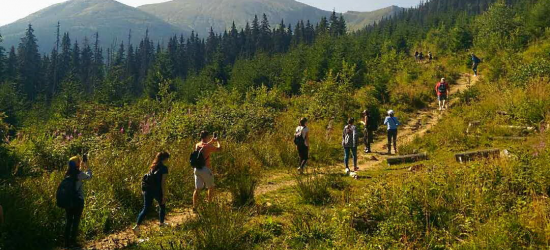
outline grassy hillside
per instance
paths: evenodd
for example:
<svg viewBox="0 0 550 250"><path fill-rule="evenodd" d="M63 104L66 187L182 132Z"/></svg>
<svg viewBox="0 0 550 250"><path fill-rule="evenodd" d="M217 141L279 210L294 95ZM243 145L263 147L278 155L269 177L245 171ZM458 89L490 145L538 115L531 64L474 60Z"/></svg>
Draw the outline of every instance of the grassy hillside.
<svg viewBox="0 0 550 250"><path fill-rule="evenodd" d="M188 216L177 225L160 229L154 225L143 229L140 243L120 246L131 250L160 249L183 250L248 249L544 249L550 245L550 173L549 169L550 51L548 24L549 2L530 0L499 1L467 0L433 0L359 33L336 36L322 34L311 44L295 44L285 53L258 53L237 59L234 64L212 63L196 74L185 78L168 78L167 57L176 55L161 51L149 78L161 89L155 97L136 98L122 103L105 102L79 93L76 82L52 104L40 101L20 104L11 82L0 84L0 102L20 121L15 125L1 122L0 164L0 203L6 212L6 222L0 226L0 248L5 249L53 249L61 245L64 213L55 204L54 194L70 156L88 151L95 178L85 184L86 206L81 227L81 241L90 243L125 230L133 224L142 204L140 181L155 153L162 150L170 151L168 190L168 216L182 215L178 211L189 211L194 181L187 159L200 130L218 131L225 150L211 158L220 196L216 202L202 206L197 214ZM341 139L344 123L350 117L358 118L365 108L377 118L392 108L409 131L433 128L410 141L400 141L399 154L426 152L430 158L422 162L389 167L370 157L381 158L386 129L381 124L376 141L380 146L375 154L361 155L359 179L343 176ZM437 124L427 124L435 119L415 119L419 113L438 115L431 107L436 101L434 86L441 77L447 77L452 87L459 81L468 82L471 51L483 58L477 83L452 96L453 105L442 114ZM298 156L291 139L298 119L305 116L310 120L311 140L310 159L307 175L296 175ZM499 157L458 164L453 153L498 147L504 153ZM433 62L416 62L410 51L431 50L437 56ZM118 87L124 81L112 76L104 81ZM226 83L216 81L221 74L226 74ZM157 222L152 213L148 220L152 225Z"/></svg>
<svg viewBox="0 0 550 250"><path fill-rule="evenodd" d="M86 36L91 40L95 33L99 33L102 47L110 47L113 42L116 46L122 41L127 41L129 32L132 29L133 44L138 43L148 28L150 37L159 41L166 41L175 34L181 34L183 30L170 25L158 18L139 10L112 0L72 0L51 6L10 24L0 27L0 32L4 38L3 47L17 46L24 35L28 24L32 24L36 32L41 52L50 52L56 42L56 27L59 20L61 34L69 32L72 38L82 42Z"/></svg>
<svg viewBox="0 0 550 250"><path fill-rule="evenodd" d="M261 16L265 13L268 17L271 24L274 25L279 23L284 19L285 23L295 24L300 20L311 20L312 23L317 23L323 17L328 17L330 12L321 10L293 0L279 0L275 1L265 0L176 0L168 2L141 6L139 9L154 15L177 27L196 30L200 34L207 34L212 26L216 32L221 32L230 29L233 21L240 28L244 28L247 21L251 23L255 15Z"/></svg>
<svg viewBox="0 0 550 250"><path fill-rule="evenodd" d="M361 30L367 26L386 18L393 16L399 13L403 9L397 6L392 6L385 8L374 11L368 12L360 12L350 11L345 13L344 16L347 22L349 30L354 31Z"/></svg>

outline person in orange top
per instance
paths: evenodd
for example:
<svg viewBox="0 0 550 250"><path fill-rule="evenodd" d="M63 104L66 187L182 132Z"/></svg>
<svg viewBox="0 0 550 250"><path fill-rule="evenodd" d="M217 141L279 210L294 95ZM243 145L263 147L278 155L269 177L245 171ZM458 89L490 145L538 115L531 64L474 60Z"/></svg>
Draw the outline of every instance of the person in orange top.
<svg viewBox="0 0 550 250"><path fill-rule="evenodd" d="M201 151L205 161L205 166L201 168L194 168L195 188L193 196L193 209L196 210L198 204L199 196L200 191L205 188L208 190L208 201L211 202L213 198L214 194L214 188L215 186L211 163L211 154L217 152L221 151L221 147L215 132L213 137L209 139L209 132L203 130L200 134L201 141L196 144L194 150L196 151L202 149Z"/></svg>
<svg viewBox="0 0 550 250"><path fill-rule="evenodd" d="M449 92L449 84L447 83L445 78L442 78L440 82L437 83L435 89L437 93L438 97L439 105L439 110L442 111L443 109L447 109L447 104L446 102L448 98Z"/></svg>

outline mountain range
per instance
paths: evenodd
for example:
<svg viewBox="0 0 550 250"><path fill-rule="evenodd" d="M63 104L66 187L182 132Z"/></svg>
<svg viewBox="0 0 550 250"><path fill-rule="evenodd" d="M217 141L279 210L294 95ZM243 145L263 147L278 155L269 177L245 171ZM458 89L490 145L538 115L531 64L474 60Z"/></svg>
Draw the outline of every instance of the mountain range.
<svg viewBox="0 0 550 250"><path fill-rule="evenodd" d="M300 20L309 20L313 23L317 23L321 18L330 16L331 12L322 10L293 0L175 0L168 2L146 5L135 8L118 2L114 0L70 0L43 9L13 23L0 27L0 33L5 41L1 44L5 47L17 46L29 24L32 24L39 43L40 52L49 52L55 46L57 23L60 22L60 33L69 32L71 38L82 42L86 36L91 41L95 33L99 33L100 42L102 47L110 47L123 41L127 42L131 30L131 42L136 45L144 36L148 28L151 39L162 43L175 34L183 34L185 38L194 30L202 37L206 36L212 27L216 33L230 28L234 21L238 28L242 28L257 15L261 17L265 12L273 28L283 20L288 24L294 25ZM398 13L402 8L393 6L372 12L349 12L344 14L350 30L356 30L381 19Z"/></svg>

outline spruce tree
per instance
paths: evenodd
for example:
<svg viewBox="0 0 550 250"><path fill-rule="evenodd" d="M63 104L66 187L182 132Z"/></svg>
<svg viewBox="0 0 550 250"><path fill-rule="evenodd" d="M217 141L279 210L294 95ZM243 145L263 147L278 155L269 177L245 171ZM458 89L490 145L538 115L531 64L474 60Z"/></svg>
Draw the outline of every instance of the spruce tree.
<svg viewBox="0 0 550 250"><path fill-rule="evenodd" d="M17 62L18 62L15 48L16 47L12 46L8 55L6 63L5 76L5 80L10 81L15 81L17 78Z"/></svg>
<svg viewBox="0 0 550 250"><path fill-rule="evenodd" d="M93 69L93 60L94 54L88 40L89 39L85 37L81 54L81 67L80 71L81 77L80 75L81 80L85 93L90 94L92 93L93 87L92 89L92 84L91 77Z"/></svg>
<svg viewBox="0 0 550 250"><path fill-rule="evenodd" d="M5 54L5 50L3 46L2 47L2 42L3 40L1 34L0 35L0 84L5 80L6 76L5 68L7 67L5 65L6 61Z"/></svg>
<svg viewBox="0 0 550 250"><path fill-rule="evenodd" d="M22 37L18 47L17 60L18 58L17 69L19 77L19 90L31 101L36 99L40 81L41 69L41 57L38 51L37 39L34 34L34 30L30 23L23 38Z"/></svg>

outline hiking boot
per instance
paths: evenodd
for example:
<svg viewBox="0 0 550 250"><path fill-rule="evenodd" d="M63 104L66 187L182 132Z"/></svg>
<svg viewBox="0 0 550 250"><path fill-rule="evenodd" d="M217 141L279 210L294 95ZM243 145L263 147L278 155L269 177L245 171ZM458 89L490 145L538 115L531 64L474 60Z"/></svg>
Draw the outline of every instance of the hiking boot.
<svg viewBox="0 0 550 250"><path fill-rule="evenodd" d="M348 175L351 173L351 170L348 168L345 169L345 174Z"/></svg>
<svg viewBox="0 0 550 250"><path fill-rule="evenodd" d="M354 172L357 172L359 169L359 167L354 167Z"/></svg>
<svg viewBox="0 0 550 250"><path fill-rule="evenodd" d="M161 227L166 227L170 226L170 224L165 222L163 222L158 225Z"/></svg>
<svg viewBox="0 0 550 250"><path fill-rule="evenodd" d="M297 167L297 170L299 174L303 174L304 171L303 168L299 167L298 169Z"/></svg>
<svg viewBox="0 0 550 250"><path fill-rule="evenodd" d="M132 229L134 233L134 234L138 235L140 233L139 226L140 225L135 225Z"/></svg>

